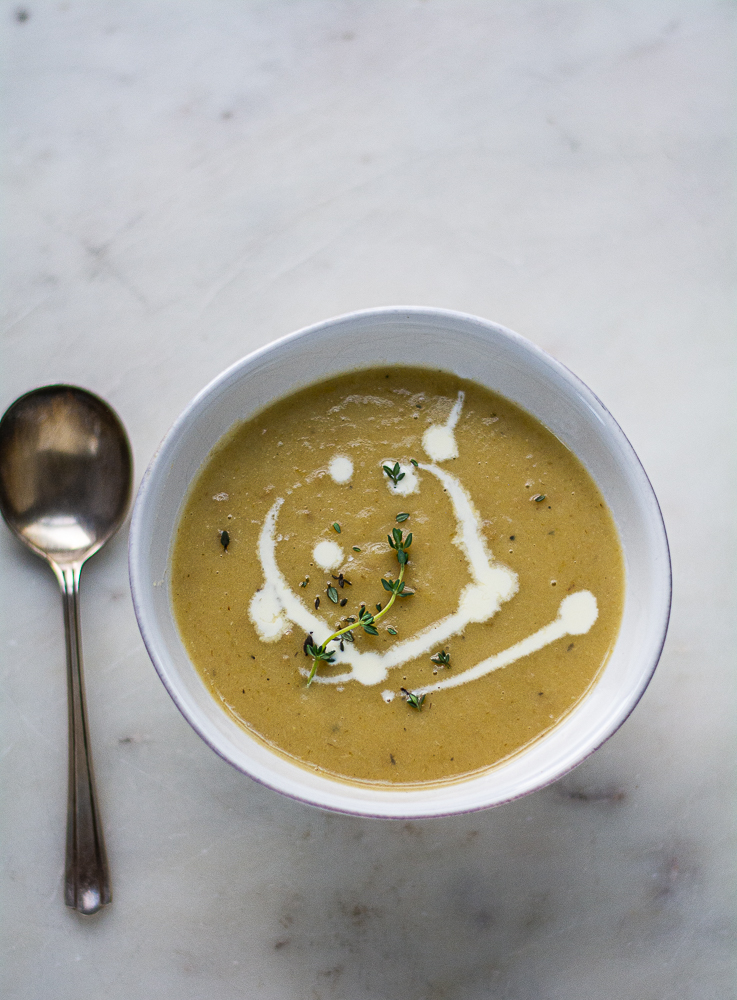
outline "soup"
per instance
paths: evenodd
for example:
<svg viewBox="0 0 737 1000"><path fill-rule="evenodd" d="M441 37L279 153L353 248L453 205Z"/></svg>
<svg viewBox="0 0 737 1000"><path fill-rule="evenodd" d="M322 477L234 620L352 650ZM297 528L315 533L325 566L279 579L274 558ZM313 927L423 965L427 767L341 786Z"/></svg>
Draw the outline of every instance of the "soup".
<svg viewBox="0 0 737 1000"><path fill-rule="evenodd" d="M301 389L233 429L208 457L185 501L172 551L171 592L174 612L187 652L206 685L228 713L273 749L306 766L343 780L396 786L455 780L499 764L540 738L574 709L596 680L616 639L623 607L624 572L616 528L597 487L575 456L537 420L486 388L443 372L394 367L352 373Z"/></svg>

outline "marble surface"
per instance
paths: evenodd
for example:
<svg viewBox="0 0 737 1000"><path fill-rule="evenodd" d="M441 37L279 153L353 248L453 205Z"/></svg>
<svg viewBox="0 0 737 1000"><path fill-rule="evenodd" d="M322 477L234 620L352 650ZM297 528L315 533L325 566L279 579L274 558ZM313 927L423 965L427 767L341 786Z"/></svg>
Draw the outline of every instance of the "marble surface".
<svg viewBox="0 0 737 1000"><path fill-rule="evenodd" d="M161 437L190 397L230 362L281 334L353 308L400 303L436 305L476 313L517 329L571 367L606 401L639 452L662 503L674 560L675 588L671 630L656 677L633 716L612 740L564 781L516 803L475 815L412 823L366 821L313 811L260 787L219 760L187 726L162 688L139 638L128 589L124 530L83 575L83 631L92 742L114 884L114 903L94 918L82 918L62 905L66 779L66 701L61 608L51 573L2 530L2 963L0 992L12 1000L192 1000L196 998L478 1000L720 1000L736 996L734 958L734 353L735 7L719 0L366 0L199 0L30 0L2 4L4 177L1 407L32 387L57 380L83 384L109 399L129 426L139 478Z"/></svg>

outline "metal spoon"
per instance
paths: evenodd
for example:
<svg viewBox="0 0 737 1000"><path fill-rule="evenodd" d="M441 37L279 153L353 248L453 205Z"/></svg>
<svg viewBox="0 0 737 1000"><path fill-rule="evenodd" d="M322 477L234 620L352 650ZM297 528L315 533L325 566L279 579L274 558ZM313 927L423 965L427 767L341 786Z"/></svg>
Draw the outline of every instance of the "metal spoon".
<svg viewBox="0 0 737 1000"><path fill-rule="evenodd" d="M84 699L79 611L79 579L83 563L112 536L124 520L130 501L133 463L127 434L118 417L102 399L82 389L66 385L55 385L31 391L14 402L0 421L0 511L10 528L21 541L50 564L62 590L65 623L68 678L69 734L69 779L65 881L65 904L89 915L111 900L110 882L103 836L96 803Z"/></svg>

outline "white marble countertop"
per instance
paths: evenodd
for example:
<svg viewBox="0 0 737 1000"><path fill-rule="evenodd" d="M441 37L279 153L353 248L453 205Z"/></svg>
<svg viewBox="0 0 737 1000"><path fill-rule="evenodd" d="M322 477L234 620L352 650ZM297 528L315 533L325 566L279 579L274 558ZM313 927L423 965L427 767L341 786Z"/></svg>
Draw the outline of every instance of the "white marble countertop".
<svg viewBox="0 0 737 1000"><path fill-rule="evenodd" d="M531 338L577 372L603 398L634 443L661 499L672 548L676 584L671 630L656 677L633 716L610 742L562 782L521 801L480 814L413 823L366 821L318 812L256 785L217 758L180 717L148 660L136 626L127 583L126 530L87 566L83 578L84 653L95 764L114 884L114 902L94 918L82 918L62 904L66 782L66 694L61 606L50 571L0 530L2 562L2 996L16 1000L232 1000L395 1000L720 1000L734 996L734 589L734 355L734 5L718 0L366 0L122 0L31 0L0 5L4 54L4 278L0 406L44 382L66 381L86 386L111 401L130 429L139 479L159 441L190 396L232 361L283 333L354 308L401 303L450 307L492 318Z"/></svg>

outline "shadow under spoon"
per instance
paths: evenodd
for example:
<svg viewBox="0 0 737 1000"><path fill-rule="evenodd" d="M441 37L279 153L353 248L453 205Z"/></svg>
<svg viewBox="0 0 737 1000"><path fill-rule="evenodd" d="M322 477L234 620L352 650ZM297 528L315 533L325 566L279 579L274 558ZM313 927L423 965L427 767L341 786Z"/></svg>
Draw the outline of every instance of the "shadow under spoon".
<svg viewBox="0 0 737 1000"><path fill-rule="evenodd" d="M68 679L69 740L69 779L65 880L65 903L84 914L93 914L111 900L109 873L92 772L83 683L79 610L79 579L83 564L116 532L125 518L130 501L132 480L131 448L124 427L112 409L100 398L82 389L66 385L53 385L31 391L12 403L0 422L0 512L18 539L51 565L63 593Z"/></svg>

